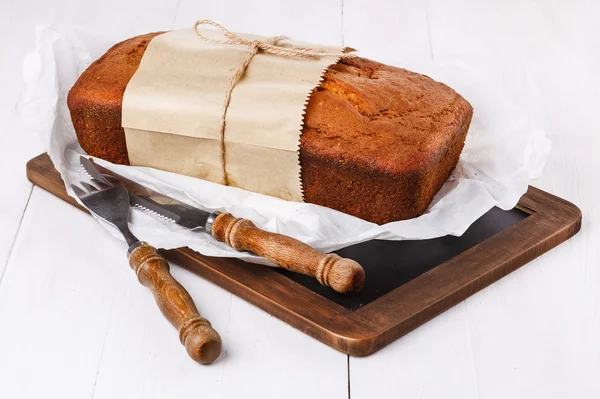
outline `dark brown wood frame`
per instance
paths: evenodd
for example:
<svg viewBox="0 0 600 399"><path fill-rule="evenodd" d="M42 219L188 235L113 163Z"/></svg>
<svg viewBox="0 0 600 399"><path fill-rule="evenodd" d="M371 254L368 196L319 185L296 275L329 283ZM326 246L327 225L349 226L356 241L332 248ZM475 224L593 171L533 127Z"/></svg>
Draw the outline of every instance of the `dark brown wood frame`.
<svg viewBox="0 0 600 399"><path fill-rule="evenodd" d="M253 265L235 259L206 257L186 248L162 251L164 257L209 280L307 334L340 351L354 356L363 356L374 352L561 243L577 233L581 226L581 211L575 205L531 186L517 206L532 215L357 310L351 311L325 298L270 268ZM84 211L66 192L63 182L46 153L27 162L27 175L30 181Z"/></svg>

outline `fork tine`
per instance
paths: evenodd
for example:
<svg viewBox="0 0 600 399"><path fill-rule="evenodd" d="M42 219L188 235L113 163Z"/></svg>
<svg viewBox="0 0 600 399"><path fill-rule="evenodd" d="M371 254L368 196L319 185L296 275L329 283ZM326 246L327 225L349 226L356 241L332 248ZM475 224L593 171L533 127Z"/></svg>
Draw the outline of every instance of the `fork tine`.
<svg viewBox="0 0 600 399"><path fill-rule="evenodd" d="M100 189L106 189L111 187L112 185L109 183L105 183L104 181L98 180L92 177L91 180L91 181L94 185L95 186Z"/></svg>
<svg viewBox="0 0 600 399"><path fill-rule="evenodd" d="M86 182L82 182L84 181L80 182L80 183L86 191L87 190L90 193L92 193L99 190L98 188Z"/></svg>
<svg viewBox="0 0 600 399"><path fill-rule="evenodd" d="M73 191L74 191L77 196L81 198L81 197L86 195L87 193L80 188L79 186L72 184L71 187Z"/></svg>
<svg viewBox="0 0 600 399"><path fill-rule="evenodd" d="M90 186L94 189L90 191L92 192L97 191L110 187L103 184L99 182L100 181L94 179L95 178L90 178L89 181L86 182L86 186L83 187L89 189ZM83 180L82 183L83 185Z"/></svg>

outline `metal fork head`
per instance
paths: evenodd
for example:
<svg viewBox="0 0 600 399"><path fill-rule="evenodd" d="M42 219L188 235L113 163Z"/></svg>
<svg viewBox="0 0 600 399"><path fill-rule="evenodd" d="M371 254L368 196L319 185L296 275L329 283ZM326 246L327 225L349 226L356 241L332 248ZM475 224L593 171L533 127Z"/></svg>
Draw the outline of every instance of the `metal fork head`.
<svg viewBox="0 0 600 399"><path fill-rule="evenodd" d="M89 182L83 181L79 182L79 185L71 185L71 188L87 209L101 219L114 226L121 232L130 246L138 241L130 231L128 226L129 210L129 195L123 183L117 179L109 175L101 175L102 180L91 178Z"/></svg>

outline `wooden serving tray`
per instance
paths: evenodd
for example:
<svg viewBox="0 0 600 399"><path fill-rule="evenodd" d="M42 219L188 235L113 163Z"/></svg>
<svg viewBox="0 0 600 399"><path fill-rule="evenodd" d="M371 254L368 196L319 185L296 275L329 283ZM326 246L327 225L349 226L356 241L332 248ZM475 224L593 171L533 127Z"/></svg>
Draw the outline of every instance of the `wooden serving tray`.
<svg viewBox="0 0 600 399"><path fill-rule="evenodd" d="M206 257L186 248L161 251L166 258L207 279L322 342L342 352L358 356L372 353L573 236L581 228L581 212L575 205L531 186L514 210L506 211L494 208L477 221L460 237L445 237L429 240L405 241L385 241L375 240L345 248L337 252L342 256L354 259L362 264L366 273L366 282L361 292L351 295L341 295L305 276L293 274L281 269L250 264L236 259ZM73 205L83 209L67 194L62 180L47 154L42 154L27 162L27 176L30 181Z"/></svg>

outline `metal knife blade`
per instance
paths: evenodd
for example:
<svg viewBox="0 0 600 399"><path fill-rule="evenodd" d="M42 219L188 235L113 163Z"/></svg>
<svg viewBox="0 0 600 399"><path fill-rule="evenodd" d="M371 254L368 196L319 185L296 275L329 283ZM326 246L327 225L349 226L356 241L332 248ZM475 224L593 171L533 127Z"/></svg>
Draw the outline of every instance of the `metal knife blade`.
<svg viewBox="0 0 600 399"><path fill-rule="evenodd" d="M192 230L204 230L210 232L212 222L218 213L213 213L197 208L155 191L147 187L127 179L119 175L92 162L88 159L82 156L80 159L81 165L88 174L95 179L102 181L103 177L100 174L107 174L112 175L122 181L129 192L130 201L130 205L141 209L166 220L177 224L185 228Z"/></svg>
<svg viewBox="0 0 600 399"><path fill-rule="evenodd" d="M363 286L365 276L364 269L354 260L342 258L335 254L324 254L293 238L260 229L250 220L236 217L228 213L207 212L157 192L125 178L82 157L81 164L90 176L95 177L97 173L110 175L120 180L127 189L131 204L161 216L191 230L205 231L217 240L226 243L237 251L247 251L263 257L288 270L308 275L315 278L323 285L329 286L340 293L356 292Z"/></svg>
<svg viewBox="0 0 600 399"><path fill-rule="evenodd" d="M204 230L211 213L194 207L169 197L153 191L152 194L147 196L140 196L133 194L130 195L130 204L136 207L169 221L191 230L201 229Z"/></svg>

